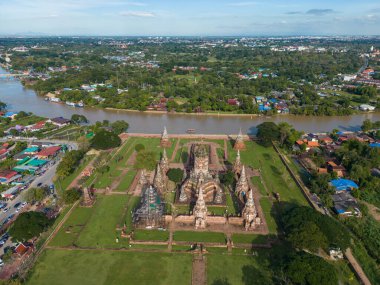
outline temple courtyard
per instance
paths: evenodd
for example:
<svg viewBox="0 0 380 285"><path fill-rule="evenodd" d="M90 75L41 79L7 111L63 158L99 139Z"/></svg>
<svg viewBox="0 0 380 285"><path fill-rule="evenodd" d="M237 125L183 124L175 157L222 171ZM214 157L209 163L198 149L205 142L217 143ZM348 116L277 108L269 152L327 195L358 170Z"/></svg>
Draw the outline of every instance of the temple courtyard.
<svg viewBox="0 0 380 285"><path fill-rule="evenodd" d="M118 149L92 157L79 173L78 177L88 170L88 178L81 183L81 179L73 179L69 186L82 186L85 199L68 211L34 267L28 280L29 284L222 284L271 284L271 256L277 252L287 250L278 240L281 228L278 222L281 211L278 201L307 205L306 200L275 151L273 147L264 147L244 135L221 136L171 135L165 130L160 136L125 135L122 144ZM155 155L154 169L138 169L137 156L141 146ZM108 165L108 171L100 173L89 170L103 156ZM183 176L178 183L171 182L167 175L171 169L182 169ZM351 272L343 260L335 264L344 272ZM233 176L234 183L228 186L223 179L228 173Z"/></svg>

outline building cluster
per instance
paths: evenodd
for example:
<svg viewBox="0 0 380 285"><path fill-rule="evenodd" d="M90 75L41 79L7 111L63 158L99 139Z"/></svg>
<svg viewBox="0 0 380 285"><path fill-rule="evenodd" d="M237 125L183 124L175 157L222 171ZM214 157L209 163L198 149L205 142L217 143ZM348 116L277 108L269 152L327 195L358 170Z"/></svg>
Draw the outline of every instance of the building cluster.
<svg viewBox="0 0 380 285"><path fill-rule="evenodd" d="M310 133L305 135L300 139L296 141L292 149L297 152L302 151L302 153L298 156L298 160L305 169L311 173L316 172L320 174L333 173L338 178L330 181L330 186L336 191L332 196L334 204L334 211L339 214L348 216L352 215L359 216L361 215L358 204L355 199L350 193L356 189L359 189L358 185L350 179L347 169L335 158L335 152L341 148L343 143L349 140L355 140L364 143L368 143L369 146L375 148L380 147L380 142L364 133L346 132L337 132L334 136L324 133ZM316 153L323 158L323 163L318 165L313 161L312 156ZM373 173L375 173L377 169L373 169Z"/></svg>
<svg viewBox="0 0 380 285"><path fill-rule="evenodd" d="M15 161L15 166L11 169L0 169L0 182L5 188L1 195L4 199L12 199L21 191L27 188L33 181L36 177L44 173L51 165L55 164L60 153L66 150L66 146L53 143L43 142L31 142L28 147L19 152L14 154L12 153L15 145L10 146L8 143L3 144L0 151L2 160L11 159Z"/></svg>

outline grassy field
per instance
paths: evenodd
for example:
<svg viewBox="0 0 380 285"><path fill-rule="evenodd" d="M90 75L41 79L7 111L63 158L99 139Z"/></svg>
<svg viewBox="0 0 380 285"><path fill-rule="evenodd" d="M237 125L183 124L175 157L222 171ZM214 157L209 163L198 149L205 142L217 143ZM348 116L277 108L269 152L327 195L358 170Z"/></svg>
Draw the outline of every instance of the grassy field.
<svg viewBox="0 0 380 285"><path fill-rule="evenodd" d="M128 191L129 188L135 177L137 173L137 171L133 170L131 170L127 172L127 173L122 179L119 184L116 188L117 191L125 192Z"/></svg>
<svg viewBox="0 0 380 285"><path fill-rule="evenodd" d="M251 244L249 243L256 244L260 244L267 243L267 242L270 237L270 236L265 235L247 234L233 234L232 237L232 241L236 244L240 243L247 244Z"/></svg>
<svg viewBox="0 0 380 285"><path fill-rule="evenodd" d="M153 230L143 230L139 229L134 231L134 238L135 240L139 240L150 241L148 240L157 241L167 241L169 238L169 232L165 231Z"/></svg>
<svg viewBox="0 0 380 285"><path fill-rule="evenodd" d="M184 231L176 231L174 234L174 240L177 241L201 242L224 243L225 243L226 239L224 233L212 232L204 232Z"/></svg>
<svg viewBox="0 0 380 285"><path fill-rule="evenodd" d="M126 247L128 244L126 240L120 239L118 243L116 243L116 238L119 237L120 233L116 231L116 226L123 222L123 218L125 213L125 209L128 199L127 195L108 196L98 195L95 205L91 208L86 208L78 207L73 211L68 219L64 224L50 243L49 245L52 246L65 247L75 245L80 247L93 248L115 248Z"/></svg>
<svg viewBox="0 0 380 285"><path fill-rule="evenodd" d="M254 256L225 255L221 254L211 254L207 256L207 272L208 284L225 284L236 285L259 284L272 284L270 276L271 276L269 269L267 267L266 260L262 260L260 257Z"/></svg>
<svg viewBox="0 0 380 285"><path fill-rule="evenodd" d="M54 250L45 250L41 257L32 271L30 278L26 283L30 285L37 284L52 284L59 285L74 284L87 285L100 284L113 284L117 285L122 284L159 284L165 285L170 284L191 284L191 264L192 256L188 254L152 253L130 252L104 251Z"/></svg>
<svg viewBox="0 0 380 285"><path fill-rule="evenodd" d="M262 197L260 200L260 204L264 213L268 227L270 233L277 233L277 227L278 229L276 222L272 209L272 205L268 197Z"/></svg>

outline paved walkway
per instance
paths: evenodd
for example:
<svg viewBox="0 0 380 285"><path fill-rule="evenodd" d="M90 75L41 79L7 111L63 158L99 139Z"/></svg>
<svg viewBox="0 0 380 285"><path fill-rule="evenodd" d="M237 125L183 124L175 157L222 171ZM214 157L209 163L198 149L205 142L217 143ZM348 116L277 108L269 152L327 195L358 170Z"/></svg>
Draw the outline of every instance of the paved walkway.
<svg viewBox="0 0 380 285"><path fill-rule="evenodd" d="M367 285L371 285L371 283L360 265L352 254L351 250L352 249L348 248L345 253L345 255L347 259L350 263L351 265L354 269L358 278L361 280L362 284Z"/></svg>
<svg viewBox="0 0 380 285"><path fill-rule="evenodd" d="M206 273L206 258L204 255L200 254L199 255L195 255L193 256L192 269L192 285L206 285L207 280Z"/></svg>

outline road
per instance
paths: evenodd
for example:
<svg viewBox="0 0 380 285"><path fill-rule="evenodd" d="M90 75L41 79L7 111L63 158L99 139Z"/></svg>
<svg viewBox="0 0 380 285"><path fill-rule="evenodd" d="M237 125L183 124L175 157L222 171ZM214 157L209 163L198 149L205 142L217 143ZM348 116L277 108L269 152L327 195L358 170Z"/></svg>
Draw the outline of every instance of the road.
<svg viewBox="0 0 380 285"><path fill-rule="evenodd" d="M24 207L21 211L17 213L14 207L17 203L21 203L25 201L26 194L29 189L37 187L38 184L41 183L44 185L49 185L53 184L53 181L57 167L62 156L63 155L59 155L56 159L52 160L45 166L46 170L45 173L40 176L37 176L27 189L24 190L12 200L7 202L7 207L9 210L5 213L0 209L0 224L2 224L6 218L13 214L15 219L19 213L20 213L28 208ZM78 149L77 143L72 142L59 142L68 145L68 149L71 150ZM11 245L9 240L0 250L0 255L4 254L3 253L3 248L8 245ZM43 142L51 142L58 143L56 141L37 140Z"/></svg>

